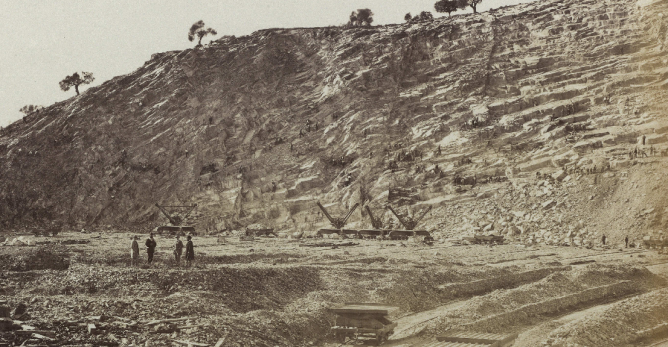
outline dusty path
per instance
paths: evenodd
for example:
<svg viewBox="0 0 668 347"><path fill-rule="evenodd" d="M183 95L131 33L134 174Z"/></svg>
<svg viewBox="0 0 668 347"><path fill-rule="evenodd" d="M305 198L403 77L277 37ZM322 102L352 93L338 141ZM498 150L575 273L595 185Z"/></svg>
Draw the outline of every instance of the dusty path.
<svg viewBox="0 0 668 347"><path fill-rule="evenodd" d="M582 310L570 313L553 320L547 321L520 333L513 347L528 347L539 346L541 342L550 332L563 325L589 315L595 314L601 312L618 301L592 307Z"/></svg>
<svg viewBox="0 0 668 347"><path fill-rule="evenodd" d="M668 263L659 263L661 264L650 265L646 267L647 269L653 273L661 276L668 277Z"/></svg>
<svg viewBox="0 0 668 347"><path fill-rule="evenodd" d="M611 306L616 304L621 301L626 300L635 295L630 295L608 303L591 307L564 315L557 318L537 325L520 333L513 347L528 347L539 346L549 333L557 328L566 324L583 318L601 313ZM668 347L668 339L660 342L657 346Z"/></svg>
<svg viewBox="0 0 668 347"><path fill-rule="evenodd" d="M426 327L425 323L442 316L449 311L457 309L465 304L467 300L462 300L449 303L438 307L434 309L406 316L397 320L397 327L394 334L390 338L389 340L399 340L416 335Z"/></svg>

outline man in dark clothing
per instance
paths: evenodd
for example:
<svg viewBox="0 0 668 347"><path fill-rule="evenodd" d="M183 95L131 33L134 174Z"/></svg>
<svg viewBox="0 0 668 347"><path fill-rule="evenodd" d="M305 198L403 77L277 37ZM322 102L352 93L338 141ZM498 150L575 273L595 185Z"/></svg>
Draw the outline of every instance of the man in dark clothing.
<svg viewBox="0 0 668 347"><path fill-rule="evenodd" d="M174 247L174 253L175 259L177 266L179 265L184 245L180 238L181 237L177 235L176 237L176 241Z"/></svg>
<svg viewBox="0 0 668 347"><path fill-rule="evenodd" d="M605 245L606 243L606 236L604 235L602 235L602 244Z"/></svg>
<svg viewBox="0 0 668 347"><path fill-rule="evenodd" d="M192 237L189 235L188 237L187 235L186 251L185 255L186 259L186 263L188 267L190 267L192 262L194 259L194 246L192 241Z"/></svg>
<svg viewBox="0 0 668 347"><path fill-rule="evenodd" d="M627 249L628 247L629 239L627 235L625 238L625 243Z"/></svg>
<svg viewBox="0 0 668 347"><path fill-rule="evenodd" d="M150 233L150 235L145 244L147 249L148 257L148 264L152 263L154 253L157 246L157 244L155 240L154 241L154 237L153 233Z"/></svg>

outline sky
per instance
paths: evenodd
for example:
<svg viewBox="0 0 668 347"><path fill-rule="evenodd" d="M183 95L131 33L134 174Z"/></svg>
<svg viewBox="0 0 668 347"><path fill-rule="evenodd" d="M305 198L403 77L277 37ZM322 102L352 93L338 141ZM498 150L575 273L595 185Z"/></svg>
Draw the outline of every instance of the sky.
<svg viewBox="0 0 668 347"><path fill-rule="evenodd" d="M190 48L195 45L187 39L188 28L199 19L219 32L213 39L226 35L243 36L264 28L314 27L344 24L353 10L369 7L374 13L374 25L401 23L406 13L417 14L422 11L430 11L437 17L442 16L433 10L434 0L211 0L207 1L193 0L0 0L0 29L3 34L0 38L0 126L5 126L21 118L20 107L31 104L46 106L75 96L74 88L64 93L57 83L75 72L87 71L93 73L96 79L91 85L79 87L81 91L100 84L116 76L127 74L142 66L153 53ZM479 12L507 5L528 2L532 0L483 0L478 7ZM470 9L456 13L471 13Z"/></svg>

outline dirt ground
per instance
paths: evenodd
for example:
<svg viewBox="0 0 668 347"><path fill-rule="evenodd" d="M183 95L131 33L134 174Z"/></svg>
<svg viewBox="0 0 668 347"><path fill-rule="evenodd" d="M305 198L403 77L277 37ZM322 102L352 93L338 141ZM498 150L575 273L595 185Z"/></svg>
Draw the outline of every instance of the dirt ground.
<svg viewBox="0 0 668 347"><path fill-rule="evenodd" d="M520 334L514 346L561 345L592 345L583 337L563 333L596 323L605 332L606 320L592 322L592 316L629 319L626 328L603 333L612 346L643 345L660 340L659 333L641 339L637 333L668 323L668 310L660 311L661 305L649 305L643 295L665 304L668 298L665 288L668 274L668 257L653 250L546 246L528 247L522 244L486 245L457 245L443 240L430 246L415 240L395 241L257 238L253 241L242 241L237 237L195 236L196 261L191 268L175 264L170 251L174 238L157 236L158 249L153 265L146 264L146 252L142 252L139 266L129 266L130 233L64 233L54 237L23 236L32 246L0 246L1 261L0 292L11 310L24 303L27 314L15 314L13 331L0 332L0 345L97 346L186 346L189 341L212 347L222 340L221 346L346 346L336 341L330 330L336 318L327 308L346 302L379 302L398 307L389 317L398 324L386 346L421 346L433 342L438 335L469 331ZM325 241L342 245L338 247L305 247ZM6 235L10 240L20 235Z"/></svg>

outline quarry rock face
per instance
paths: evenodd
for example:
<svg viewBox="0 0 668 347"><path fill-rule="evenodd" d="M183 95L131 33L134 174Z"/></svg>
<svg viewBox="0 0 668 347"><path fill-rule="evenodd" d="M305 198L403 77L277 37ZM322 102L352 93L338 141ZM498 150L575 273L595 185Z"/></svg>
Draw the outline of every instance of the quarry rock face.
<svg viewBox="0 0 668 347"><path fill-rule="evenodd" d="M361 28L268 29L243 37L225 37L201 48L155 54L144 65L128 75L116 77L77 96L30 115L4 129L0 137L0 217L5 226L16 228L55 221L71 226L150 229L165 222L154 204L199 204L189 223L204 233L257 223L292 231L311 231L328 225L314 204L320 199L336 216L343 216L354 203L362 201L377 207L389 202L413 212L428 205L441 206L425 218L433 228L472 229L467 212L451 206L466 202L491 220L475 222L483 228L506 216L501 232L524 235L526 230L541 230L541 223L556 220L560 209L570 210L586 199L562 191L532 186L536 171L567 183L578 172L598 172L608 168L626 170L629 151L639 146L660 148L666 144L668 75L666 1L581 1L557 0L513 6L473 15L460 15L420 23ZM369 226L365 211L359 208L350 219L351 226Z"/></svg>

